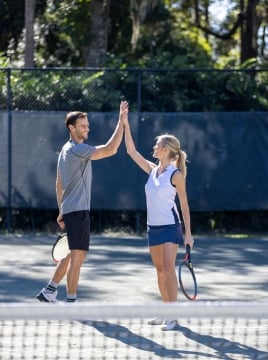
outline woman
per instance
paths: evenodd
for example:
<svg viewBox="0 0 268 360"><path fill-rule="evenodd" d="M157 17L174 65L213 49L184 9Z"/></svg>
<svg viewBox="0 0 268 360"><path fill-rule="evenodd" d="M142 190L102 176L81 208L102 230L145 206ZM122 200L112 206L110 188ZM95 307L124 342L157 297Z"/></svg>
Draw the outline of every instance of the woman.
<svg viewBox="0 0 268 360"><path fill-rule="evenodd" d="M147 211L148 243L153 264L156 268L159 291L163 302L177 302L178 284L175 267L177 253L179 245L188 244L192 247L194 242L191 234L190 215L185 183L186 175L186 153L181 150L179 140L174 136L169 134L158 136L154 148L153 157L159 160L157 164L147 160L137 151L132 137L129 123L126 116L124 120L125 128L125 140L127 152L130 156L149 176L148 180L145 187ZM173 330L177 325L177 321L173 319L162 319L156 318L147 322L152 325L162 325L162 330ZM182 227L175 201L176 194L178 196L184 224L184 242L183 240Z"/></svg>

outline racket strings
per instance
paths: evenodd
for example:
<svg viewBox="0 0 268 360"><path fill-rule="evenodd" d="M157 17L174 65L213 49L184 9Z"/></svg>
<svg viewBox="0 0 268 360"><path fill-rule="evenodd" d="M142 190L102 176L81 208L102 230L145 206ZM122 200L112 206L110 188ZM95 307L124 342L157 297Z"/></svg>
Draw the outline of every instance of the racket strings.
<svg viewBox="0 0 268 360"><path fill-rule="evenodd" d="M70 251L69 249L67 236L66 234L62 234L58 239L54 246L52 250L52 256L54 260L55 261L57 262L66 257Z"/></svg>

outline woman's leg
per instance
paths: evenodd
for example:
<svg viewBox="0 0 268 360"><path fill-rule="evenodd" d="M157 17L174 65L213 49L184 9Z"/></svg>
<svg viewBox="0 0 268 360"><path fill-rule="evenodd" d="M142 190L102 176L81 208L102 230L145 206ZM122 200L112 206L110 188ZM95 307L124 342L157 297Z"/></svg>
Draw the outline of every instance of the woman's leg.
<svg viewBox="0 0 268 360"><path fill-rule="evenodd" d="M178 247L178 245L173 243L167 243L159 245L149 247L152 260L157 272L158 285L162 300L166 302L175 301L177 300L177 296L178 286L176 274L175 269L175 265Z"/></svg>
<svg viewBox="0 0 268 360"><path fill-rule="evenodd" d="M176 274L176 269L175 269L177 253L178 249L178 245L173 243L166 243L162 246L164 246L163 256L163 260L165 272L166 284L165 282L167 295L168 297L168 301L172 302L173 301L177 301L178 289L178 282Z"/></svg>

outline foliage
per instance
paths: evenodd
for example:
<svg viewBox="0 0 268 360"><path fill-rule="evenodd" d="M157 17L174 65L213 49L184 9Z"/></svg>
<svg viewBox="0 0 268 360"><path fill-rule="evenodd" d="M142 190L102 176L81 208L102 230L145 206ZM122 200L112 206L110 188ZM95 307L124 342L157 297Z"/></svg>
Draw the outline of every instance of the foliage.
<svg viewBox="0 0 268 360"><path fill-rule="evenodd" d="M68 71L61 69L50 71L49 67L84 67L84 48L91 41L89 37L91 20L90 5L92 0L36 0L36 70L29 72L21 70L13 71L11 79L14 109L33 110L69 110L75 107L83 110L112 111L119 98L126 98L130 100L133 108L139 111L228 111L267 110L267 72L254 71L262 67L268 66L267 60L257 61L254 57L238 67L239 55L237 33L227 41L209 35L202 29L196 25L194 2L185 0L180 2L171 0L160 1L146 15L140 26L140 36L134 52L130 45L132 30L130 0L110 0L110 22L108 38L108 49L105 66L118 71L98 71L94 73L87 69ZM3 54L0 58L0 67L12 66L19 57L19 45L22 38L24 9L21 2L3 0L1 25L6 27L6 42L0 30L0 50ZM223 34L230 30L239 10L239 3L234 1L221 25L210 18L206 19L206 8L215 1L199 0L200 24L211 26L212 30ZM1 72L0 77L1 85L0 106L6 108L6 72ZM236 68L235 72L221 71L231 68ZM40 67L48 69L43 71L37 71ZM259 13L263 2L259 1ZM10 17L14 9L16 16Z"/></svg>
<svg viewBox="0 0 268 360"><path fill-rule="evenodd" d="M236 0L223 3L228 3L225 16L220 20L210 12L210 8L219 1L211 0L200 0L196 2L185 0L159 0L156 6L150 7L149 4L156 1L148 0L147 13L140 26L140 35L135 53L130 44L133 28L131 13L130 0L110 0L109 26L108 33L108 48L107 67L112 56L121 58L126 66L181 66L202 66L202 63L210 67L224 68L238 65L240 61L240 32L239 27L233 34L232 31L241 11L242 3L247 4L247 0L242 2ZM36 0L35 39L36 47L35 62L37 67L74 66L84 66L86 56L85 52L90 43L91 13L90 7L92 0ZM1 4L0 33L0 51L9 57L12 65L23 61L24 1L2 0ZM256 19L260 30L265 30L265 12L266 0L259 0L256 9ZM259 38L256 42L265 50L265 38L259 33ZM267 54L264 50L259 50L259 60L264 61ZM131 0L138 5L141 1Z"/></svg>
<svg viewBox="0 0 268 360"><path fill-rule="evenodd" d="M50 1L50 5L40 20L40 29L39 31L42 42L37 43L37 53L41 54L37 57L37 65L49 67L58 66L83 66L82 47L89 41L88 36L90 25L90 17L89 8L90 0L77 0L75 1L69 0L63 1Z"/></svg>
<svg viewBox="0 0 268 360"><path fill-rule="evenodd" d="M112 54L116 57L118 56L122 57L130 51L130 40L132 31L132 27L130 17L129 0L110 0L110 22L108 36L108 53Z"/></svg>
<svg viewBox="0 0 268 360"><path fill-rule="evenodd" d="M17 46L24 24L24 16L23 12L24 8L24 2L12 0L9 1L5 0L2 0L1 3L0 29L3 29L0 32L0 52L7 54L10 43L13 43L15 48Z"/></svg>
<svg viewBox="0 0 268 360"><path fill-rule="evenodd" d="M17 60L18 55L17 50L20 40L21 42L22 35L24 28L24 1L10 0L1 0L0 33L0 53L3 53L8 58L13 61ZM36 17L40 17L44 13L47 4L47 0L36 0Z"/></svg>
<svg viewBox="0 0 268 360"><path fill-rule="evenodd" d="M230 212L191 212L191 218L192 226L196 234L212 234L214 235L230 233L234 234L246 234L267 233L267 218L268 212L264 210L262 211L254 211L240 212L236 211ZM120 232L124 231L129 234L134 233L141 235L146 235L146 211L137 211L131 210L127 211L103 210L97 210L91 209L91 233L102 233L107 231ZM11 230L19 232L43 232L55 234L58 229L55 219L57 218L58 210L36 209L13 209L11 221ZM3 233L6 231L6 224L7 212L5 208L0 208L0 232Z"/></svg>
<svg viewBox="0 0 268 360"><path fill-rule="evenodd" d="M214 111L268 111L267 91L268 77L266 71L247 69L229 71L225 70L201 69L143 69L135 68L129 69L122 66L121 69L94 70L86 69L36 69L32 70L20 69L13 69L9 70L11 85L12 102L11 106L13 110L58 111L70 111L77 109L84 111L117 111L118 99L127 98L131 104L132 111L151 112L173 112L184 111L189 112ZM0 105L2 109L7 109L7 71L3 69L0 73Z"/></svg>

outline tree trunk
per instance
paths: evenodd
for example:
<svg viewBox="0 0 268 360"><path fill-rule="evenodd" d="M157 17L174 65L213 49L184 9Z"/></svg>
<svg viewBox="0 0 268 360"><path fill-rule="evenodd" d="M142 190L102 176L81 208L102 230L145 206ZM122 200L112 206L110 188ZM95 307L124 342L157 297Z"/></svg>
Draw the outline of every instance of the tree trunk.
<svg viewBox="0 0 268 360"><path fill-rule="evenodd" d="M109 20L110 0L91 0L90 5L91 18L90 19L91 23L90 38L90 44L84 48L83 52L85 60L85 67L100 67L104 65L107 50L108 42L108 30Z"/></svg>
<svg viewBox="0 0 268 360"><path fill-rule="evenodd" d="M257 6L261 0L249 0L244 14L245 16L241 26L241 63L242 63L251 58L257 58L258 46L257 41L258 35L258 31L260 24L260 20L257 14ZM244 5L244 1L242 1L240 5Z"/></svg>
<svg viewBox="0 0 268 360"><path fill-rule="evenodd" d="M140 26L144 21L148 13L152 11L157 5L159 2L159 0L130 0L130 15L132 22L132 31L131 44L132 52L134 53L136 48L140 33Z"/></svg>
<svg viewBox="0 0 268 360"><path fill-rule="evenodd" d="M25 53L25 67L33 67L34 65L34 28L35 8L35 4L36 0L25 0Z"/></svg>

